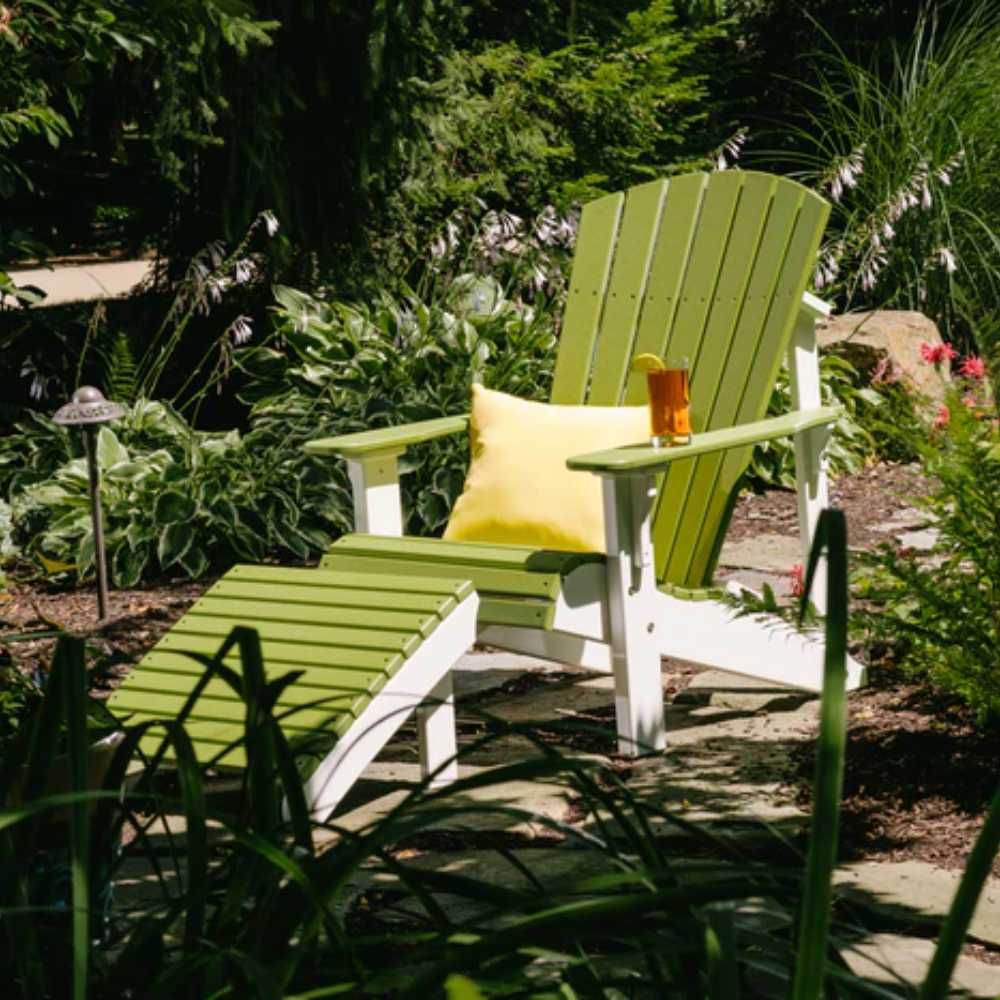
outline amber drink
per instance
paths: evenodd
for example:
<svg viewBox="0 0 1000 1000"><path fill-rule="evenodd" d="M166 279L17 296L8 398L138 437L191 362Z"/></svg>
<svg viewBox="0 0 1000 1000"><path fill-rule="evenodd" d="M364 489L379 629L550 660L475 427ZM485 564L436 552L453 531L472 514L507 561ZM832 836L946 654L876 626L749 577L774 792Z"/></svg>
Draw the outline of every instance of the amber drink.
<svg viewBox="0 0 1000 1000"><path fill-rule="evenodd" d="M658 446L689 443L691 435L689 412L689 373L686 366L647 371L647 384L649 401L652 444Z"/></svg>

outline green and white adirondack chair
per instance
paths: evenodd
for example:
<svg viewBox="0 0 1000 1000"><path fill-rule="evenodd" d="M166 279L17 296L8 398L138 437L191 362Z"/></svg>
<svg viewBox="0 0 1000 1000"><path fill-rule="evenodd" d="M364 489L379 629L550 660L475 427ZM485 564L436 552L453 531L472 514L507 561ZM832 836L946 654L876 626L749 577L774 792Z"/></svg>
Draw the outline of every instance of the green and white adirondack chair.
<svg viewBox="0 0 1000 1000"><path fill-rule="evenodd" d="M753 172L732 171L659 180L593 201L583 209L550 402L601 405L639 404L646 398L643 377L630 372L632 357L645 352L690 358L693 440L688 446L663 449L635 445L570 459L569 466L602 476L607 556L541 551L523 547L403 537L396 462L407 446L467 429L467 417L449 417L311 442L307 451L346 458L354 494L356 533L338 540L323 561L323 568L403 577L408 574L471 580L479 595L478 638L491 645L614 673L620 751L628 754L665 746L660 657L669 656L811 690L822 688L822 644L774 620L739 616L711 590L718 555L739 485L756 442L794 437L803 561L820 511L828 503L823 448L840 410L822 406L814 326L829 308L805 291L830 208L821 198L791 180ZM788 358L794 406L787 415L764 419L780 364ZM849 685L863 683L863 668L851 662Z"/></svg>
<svg viewBox="0 0 1000 1000"><path fill-rule="evenodd" d="M112 699L112 706L139 720L177 713L202 671L183 651L213 653L234 623L258 628L268 671L302 670L305 675L282 694L279 710L295 710L283 723L293 737L319 730L336 740L306 783L306 797L316 815L328 814L408 714L417 707L422 769L441 784L454 778L455 726L450 670L474 640L613 673L620 750L633 754L665 746L660 658L667 655L816 691L821 687L823 647L775 620L737 618L710 585L737 488L755 442L794 436L803 558L827 495L822 450L839 410L821 405L814 323L828 309L804 291L829 210L823 200L794 182L748 171L685 176L654 182L592 202L583 211L551 402L614 405L644 401L643 381L629 371L637 353L686 355L691 363L693 442L670 450L635 445L571 459L570 466L603 477L607 555L538 551L525 547L403 537L396 462L407 446L467 429L468 417L455 416L312 442L311 453L346 458L354 492L357 531L335 542L318 570L238 565L213 586L140 663ZM242 749L228 746L242 731L243 706L220 680L210 683L187 726L200 759L242 766ZM762 420L781 361L787 355L792 378L794 409L785 416ZM850 664L849 685L862 683L862 669Z"/></svg>

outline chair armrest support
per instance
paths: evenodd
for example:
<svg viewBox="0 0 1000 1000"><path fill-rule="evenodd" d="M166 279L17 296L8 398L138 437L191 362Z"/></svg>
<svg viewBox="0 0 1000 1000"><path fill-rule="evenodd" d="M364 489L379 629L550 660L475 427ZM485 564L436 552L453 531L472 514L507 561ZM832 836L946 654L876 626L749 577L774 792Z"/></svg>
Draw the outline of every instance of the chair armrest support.
<svg viewBox="0 0 1000 1000"><path fill-rule="evenodd" d="M566 463L573 470L588 471L604 476L621 476L650 475L664 472L672 462L797 434L812 428L833 425L842 415L842 407L833 406L795 412L742 425L693 435L689 444L657 449L646 442L572 457Z"/></svg>
<svg viewBox="0 0 1000 1000"><path fill-rule="evenodd" d="M310 441L304 447L307 453L320 456L335 455L350 459L361 459L383 454L400 454L408 446L450 434L462 432L468 427L469 415L456 415L417 422Z"/></svg>
<svg viewBox="0 0 1000 1000"><path fill-rule="evenodd" d="M353 495L355 531L373 534L400 536L404 533L397 460L408 446L466 430L469 420L467 414L440 418L311 441L304 446L305 452L318 456L334 455L345 458Z"/></svg>

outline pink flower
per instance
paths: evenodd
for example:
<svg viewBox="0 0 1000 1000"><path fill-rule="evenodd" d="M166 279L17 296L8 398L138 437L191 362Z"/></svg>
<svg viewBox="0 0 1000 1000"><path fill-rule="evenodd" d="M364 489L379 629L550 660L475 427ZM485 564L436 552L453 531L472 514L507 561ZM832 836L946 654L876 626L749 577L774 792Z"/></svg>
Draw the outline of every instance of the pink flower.
<svg viewBox="0 0 1000 1000"><path fill-rule="evenodd" d="M978 405L978 401L973 393L970 392L963 395L961 399L962 404L967 408L972 409L976 408Z"/></svg>
<svg viewBox="0 0 1000 1000"><path fill-rule="evenodd" d="M805 591L804 580L804 566L800 563L796 563L790 569L787 574L791 579L791 595L797 598L803 596Z"/></svg>
<svg viewBox="0 0 1000 1000"><path fill-rule="evenodd" d="M950 362L958 356L958 352L949 344L945 343L934 345L927 342L922 342L920 346L920 351L922 359L927 362L935 365L946 360Z"/></svg>
<svg viewBox="0 0 1000 1000"><path fill-rule="evenodd" d="M975 355L969 355L963 362L959 370L961 375L973 379L981 379L985 376L986 368L984 361L979 357Z"/></svg>
<svg viewBox="0 0 1000 1000"><path fill-rule="evenodd" d="M946 404L941 404L938 413L933 422L933 426L936 428L943 428L947 426L950 420L950 410Z"/></svg>

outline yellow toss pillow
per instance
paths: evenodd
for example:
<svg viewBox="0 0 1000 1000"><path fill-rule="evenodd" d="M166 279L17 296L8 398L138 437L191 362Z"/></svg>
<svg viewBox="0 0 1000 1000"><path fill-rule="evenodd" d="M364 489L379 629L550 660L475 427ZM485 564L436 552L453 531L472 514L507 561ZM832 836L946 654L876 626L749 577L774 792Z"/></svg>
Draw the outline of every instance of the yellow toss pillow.
<svg viewBox="0 0 1000 1000"><path fill-rule="evenodd" d="M462 495L457 499L444 535L444 539L531 545L568 551L604 552L605 544L601 479L592 473L567 470L568 457L647 440L649 435L648 407L608 407L547 404L524 400L473 384L470 426L471 463Z"/></svg>

